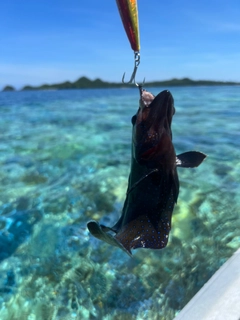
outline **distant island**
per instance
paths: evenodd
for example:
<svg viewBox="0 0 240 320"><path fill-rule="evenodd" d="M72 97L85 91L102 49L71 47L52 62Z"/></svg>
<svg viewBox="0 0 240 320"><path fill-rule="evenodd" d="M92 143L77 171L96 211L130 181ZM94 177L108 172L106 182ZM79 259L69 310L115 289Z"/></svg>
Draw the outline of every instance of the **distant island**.
<svg viewBox="0 0 240 320"><path fill-rule="evenodd" d="M76 89L92 89L115 88L129 88L129 85L121 83L107 82L102 80L98 78L94 80L90 80L90 79L86 77L82 77L77 80L73 82L68 81L56 84L44 84L40 86L35 86L27 85L22 88L21 91L34 90L55 90ZM160 87L183 86L213 86L240 85L240 82L219 81L201 80L194 80L187 78L179 79L175 78L170 80L158 81L146 82L143 87L157 87L162 86ZM3 91L15 91L14 87L9 85L4 87Z"/></svg>
<svg viewBox="0 0 240 320"><path fill-rule="evenodd" d="M3 88L2 92L3 91L15 91L15 88L13 86L7 85Z"/></svg>

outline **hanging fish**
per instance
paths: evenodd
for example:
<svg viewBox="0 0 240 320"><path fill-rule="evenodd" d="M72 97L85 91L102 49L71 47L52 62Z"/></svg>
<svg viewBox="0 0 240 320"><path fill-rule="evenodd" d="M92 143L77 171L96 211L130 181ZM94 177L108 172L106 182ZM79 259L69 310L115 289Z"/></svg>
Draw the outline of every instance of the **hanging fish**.
<svg viewBox="0 0 240 320"><path fill-rule="evenodd" d="M171 122L175 111L173 98L170 92L166 90L161 92L156 97L140 87L140 105L136 115L132 117L132 155L131 168L125 202L123 208L121 217L114 226L110 227L104 226L95 221L90 221L87 225L89 230L93 236L110 244L120 248L130 255L132 249L142 248L161 249L167 245L169 234L171 227L171 219L173 210L178 198L179 190L179 183L177 171L177 167L186 167L191 168L199 166L205 158L205 154L195 151L190 151L176 156L172 140Z"/></svg>
<svg viewBox="0 0 240 320"><path fill-rule="evenodd" d="M133 83L131 82L137 83L135 81L135 77L137 70L138 67L140 63L140 40L139 31L138 14L137 1L135 0L116 0L116 1L123 25L130 43L132 50L133 48L134 54L134 69L131 77L128 83ZM123 84L125 75L124 73L122 80Z"/></svg>

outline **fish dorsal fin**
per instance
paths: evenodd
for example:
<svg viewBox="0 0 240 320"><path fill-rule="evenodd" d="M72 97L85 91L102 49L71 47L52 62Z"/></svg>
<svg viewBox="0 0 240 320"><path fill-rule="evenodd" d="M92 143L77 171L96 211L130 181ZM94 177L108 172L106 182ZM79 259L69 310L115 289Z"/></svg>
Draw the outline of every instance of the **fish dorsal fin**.
<svg viewBox="0 0 240 320"><path fill-rule="evenodd" d="M196 151L189 151L176 156L176 166L180 167L191 168L198 167L206 157L207 156L203 153Z"/></svg>
<svg viewBox="0 0 240 320"><path fill-rule="evenodd" d="M130 256L131 256L131 252L130 250L125 248L115 237L111 235L108 231L113 231L112 229L99 224L99 223L93 220L87 223L87 226L90 233L95 237L111 245L118 247L128 254Z"/></svg>

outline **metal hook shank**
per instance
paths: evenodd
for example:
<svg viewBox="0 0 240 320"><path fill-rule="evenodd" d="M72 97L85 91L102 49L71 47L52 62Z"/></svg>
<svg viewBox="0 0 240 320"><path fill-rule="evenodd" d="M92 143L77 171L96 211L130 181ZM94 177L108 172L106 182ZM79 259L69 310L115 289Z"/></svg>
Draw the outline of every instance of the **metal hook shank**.
<svg viewBox="0 0 240 320"><path fill-rule="evenodd" d="M123 74L122 81L124 84L129 84L133 82L134 80L134 84L138 85L137 84L135 78L138 66L139 66L140 62L140 55L139 51L135 51L134 54L134 68L133 72L129 81L127 82L124 81L125 75L125 73Z"/></svg>

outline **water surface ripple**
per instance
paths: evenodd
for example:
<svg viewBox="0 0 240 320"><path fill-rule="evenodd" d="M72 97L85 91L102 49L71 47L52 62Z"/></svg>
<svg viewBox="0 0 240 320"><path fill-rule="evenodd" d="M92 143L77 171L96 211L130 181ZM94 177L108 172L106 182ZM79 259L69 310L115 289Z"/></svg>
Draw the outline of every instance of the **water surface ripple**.
<svg viewBox="0 0 240 320"><path fill-rule="evenodd" d="M176 113L173 119L173 140L177 153L192 150L200 150L209 156L198 169L178 169L181 189L179 199L173 215L172 229L169 244L164 250L135 250L132 259L118 249L103 243L90 236L86 228L86 221L97 219L110 226L119 218L125 196L129 171L131 140L131 118L137 110L139 97L138 90L134 89L4 92L0 93L0 243L0 319L23 319L39 320L58 319L172 319L213 274L240 245L240 129L240 98L239 87L217 87L192 87L170 88L175 100ZM165 88L152 88L148 90L156 94Z"/></svg>

